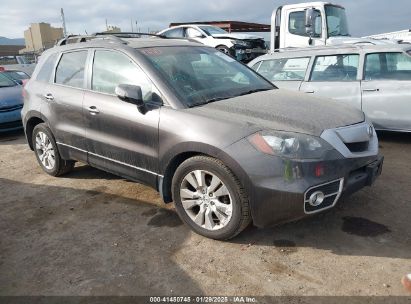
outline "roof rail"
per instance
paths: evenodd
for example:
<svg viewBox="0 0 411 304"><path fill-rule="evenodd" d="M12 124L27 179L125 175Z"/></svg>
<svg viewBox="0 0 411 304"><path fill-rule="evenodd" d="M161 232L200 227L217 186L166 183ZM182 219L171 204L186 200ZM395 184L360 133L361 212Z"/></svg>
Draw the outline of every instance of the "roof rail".
<svg viewBox="0 0 411 304"><path fill-rule="evenodd" d="M98 40L96 39L105 40L111 40L109 41L125 44L129 43L123 38L129 39L136 38L140 38L143 36L148 36L160 38L168 38L164 36L156 34L135 32L122 32L116 33L98 32L90 35L68 35L67 37L63 38L56 43L56 46L60 46L68 44L75 43L87 42L91 40Z"/></svg>

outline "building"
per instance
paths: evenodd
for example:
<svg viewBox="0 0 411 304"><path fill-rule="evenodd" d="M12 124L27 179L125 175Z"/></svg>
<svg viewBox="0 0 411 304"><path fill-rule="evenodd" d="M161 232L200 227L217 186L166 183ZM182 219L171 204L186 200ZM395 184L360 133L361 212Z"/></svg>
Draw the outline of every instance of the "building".
<svg viewBox="0 0 411 304"><path fill-rule="evenodd" d="M64 36L63 32L63 28L57 28L51 27L49 23L40 22L42 23L32 23L28 29L24 31L25 47L24 49L20 51L20 54L28 53L32 53L37 54L43 52L44 50L54 46L55 42L62 38Z"/></svg>
<svg viewBox="0 0 411 304"><path fill-rule="evenodd" d="M402 40L405 42L411 42L411 29L406 29L408 30L405 30L393 32L378 34L369 36L366 38L381 39L389 39Z"/></svg>
<svg viewBox="0 0 411 304"><path fill-rule="evenodd" d="M103 32L106 33L119 33L121 32L121 28L117 27L118 26L108 25L107 28L107 30Z"/></svg>

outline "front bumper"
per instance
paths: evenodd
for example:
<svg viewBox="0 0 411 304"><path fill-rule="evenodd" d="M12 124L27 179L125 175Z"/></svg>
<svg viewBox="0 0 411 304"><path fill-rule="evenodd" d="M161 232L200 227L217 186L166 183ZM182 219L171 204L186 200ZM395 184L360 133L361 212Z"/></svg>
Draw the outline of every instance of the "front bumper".
<svg viewBox="0 0 411 304"><path fill-rule="evenodd" d="M381 173L383 161L383 157L378 155L358 158L344 158L335 150L329 151L323 160L286 160L279 157L257 153L251 145L243 140L229 147L227 152L236 158L245 173L241 178L249 193L252 216L254 225L258 227L265 227L292 221L326 210L335 206L341 198L357 191L366 186L370 186ZM317 206L310 205L310 197L317 191L322 191L325 197L323 202Z"/></svg>
<svg viewBox="0 0 411 304"><path fill-rule="evenodd" d="M4 132L21 129L22 128L21 111L22 106L17 106L12 108L6 109L0 109L0 132Z"/></svg>

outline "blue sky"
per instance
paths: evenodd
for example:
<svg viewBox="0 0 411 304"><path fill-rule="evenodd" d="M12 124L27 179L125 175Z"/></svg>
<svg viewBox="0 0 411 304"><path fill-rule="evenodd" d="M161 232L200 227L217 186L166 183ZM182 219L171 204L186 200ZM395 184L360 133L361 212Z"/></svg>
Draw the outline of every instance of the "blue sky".
<svg viewBox="0 0 411 304"><path fill-rule="evenodd" d="M151 0L147 1L135 0L124 1L102 0L55 0L51 1L39 0L13 0L3 4L0 13L0 36L15 38L23 37L23 32L32 22L48 22L55 26L61 26L60 13L60 8L63 7L65 11L68 33L82 34L86 31L90 33L104 30L106 17L110 25L117 25L124 31L131 31L131 18L135 27L135 21L140 31L155 30L160 30L167 27L170 22L222 20L233 20L266 23L270 22L271 13L275 7L285 4L302 2L304 1L270 0L172 0ZM411 28L411 0L335 0L334 3L343 5L346 9L349 21L350 32L354 36L361 36Z"/></svg>

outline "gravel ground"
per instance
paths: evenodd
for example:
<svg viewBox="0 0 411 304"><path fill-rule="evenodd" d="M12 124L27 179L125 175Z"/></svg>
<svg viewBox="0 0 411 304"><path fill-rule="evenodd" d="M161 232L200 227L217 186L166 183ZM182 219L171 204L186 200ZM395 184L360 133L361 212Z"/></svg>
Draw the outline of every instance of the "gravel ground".
<svg viewBox="0 0 411 304"><path fill-rule="evenodd" d="M54 178L43 173L25 142L22 132L0 135L0 295L267 295L407 295L400 282L402 276L411 271L411 135L379 134L381 151L386 156L383 174L371 188L367 188L340 202L333 210L301 221L267 229L249 228L233 240L226 242L213 241L195 234L182 224L170 205L164 205L156 192L146 187L84 165L77 165L74 171L61 178Z"/></svg>

